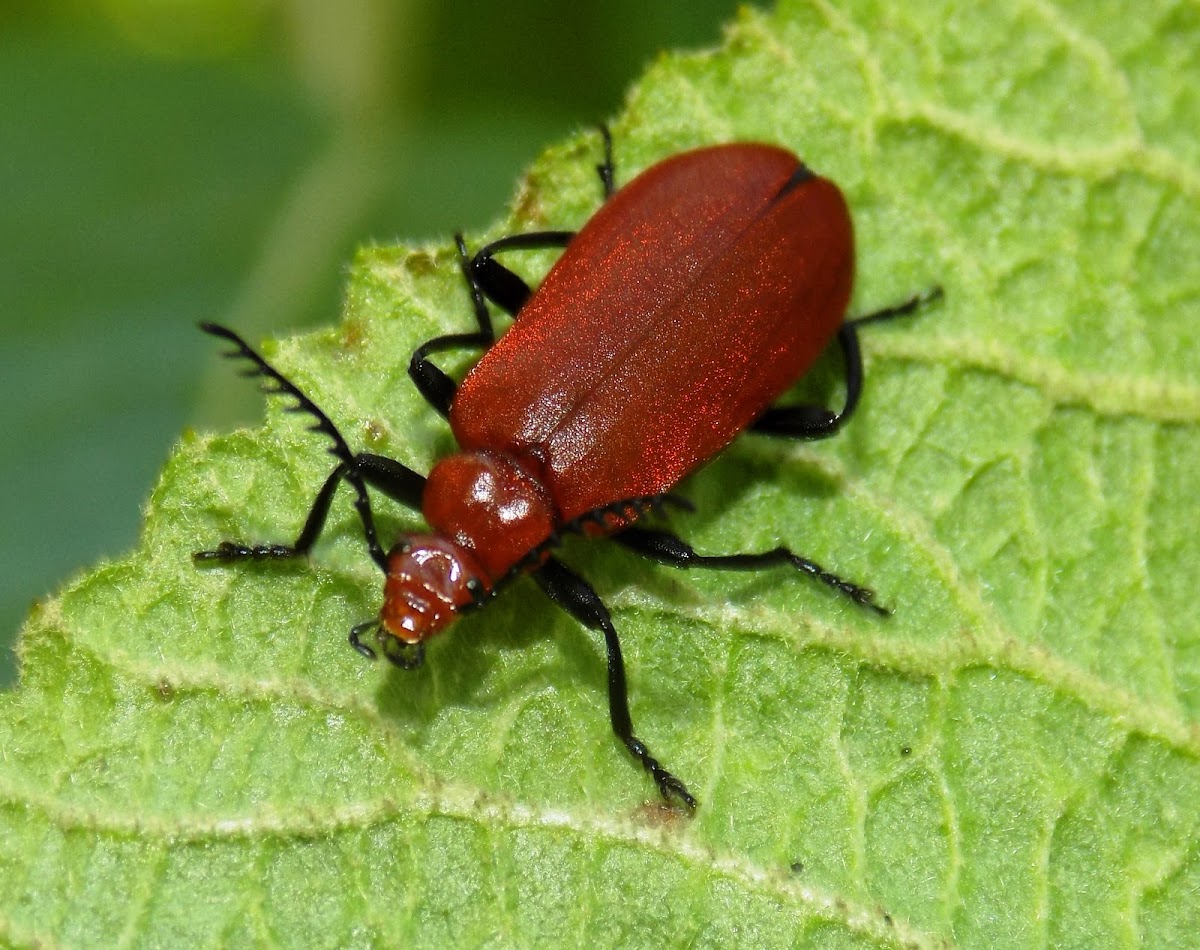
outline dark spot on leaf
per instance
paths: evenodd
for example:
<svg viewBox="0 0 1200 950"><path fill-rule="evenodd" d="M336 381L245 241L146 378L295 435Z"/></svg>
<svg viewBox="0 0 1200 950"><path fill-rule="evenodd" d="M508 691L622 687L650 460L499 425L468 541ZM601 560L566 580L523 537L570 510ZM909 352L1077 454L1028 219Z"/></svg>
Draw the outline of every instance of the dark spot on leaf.
<svg viewBox="0 0 1200 950"><path fill-rule="evenodd" d="M341 344L344 349L353 350L360 348L365 337L364 329L361 321L354 319L344 321L341 325Z"/></svg>
<svg viewBox="0 0 1200 950"><path fill-rule="evenodd" d="M404 258L404 266L413 276L424 276L436 272L438 265L438 256L428 251L419 250L411 253Z"/></svg>
<svg viewBox="0 0 1200 950"><path fill-rule="evenodd" d="M514 208L514 214L518 220L539 226L545 223L545 214L541 200L541 190L530 175L526 175L520 182Z"/></svg>
<svg viewBox="0 0 1200 950"><path fill-rule="evenodd" d="M685 812L662 801L649 801L635 808L632 814L634 820L646 825L667 830L671 830L678 826L681 820L687 816Z"/></svg>

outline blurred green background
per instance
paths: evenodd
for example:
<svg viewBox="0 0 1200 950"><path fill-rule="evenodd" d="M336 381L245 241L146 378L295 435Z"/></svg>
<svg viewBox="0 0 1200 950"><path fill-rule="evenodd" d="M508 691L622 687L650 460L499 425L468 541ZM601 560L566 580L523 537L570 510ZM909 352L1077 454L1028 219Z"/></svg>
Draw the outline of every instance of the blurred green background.
<svg viewBox="0 0 1200 950"><path fill-rule="evenodd" d="M546 144L618 111L626 88L660 49L713 46L736 0L516 0L490 4L457 0L150 0L7 0L0 8L0 481L0 686L15 679L10 645L32 602L102 556L117 557L136 541L142 503L181 427L254 419L260 408L253 387L238 384L194 325L202 318L231 323L253 339L337 317L344 270L359 242L426 238L446 240L456 227L480 227L500 215L520 172Z"/></svg>

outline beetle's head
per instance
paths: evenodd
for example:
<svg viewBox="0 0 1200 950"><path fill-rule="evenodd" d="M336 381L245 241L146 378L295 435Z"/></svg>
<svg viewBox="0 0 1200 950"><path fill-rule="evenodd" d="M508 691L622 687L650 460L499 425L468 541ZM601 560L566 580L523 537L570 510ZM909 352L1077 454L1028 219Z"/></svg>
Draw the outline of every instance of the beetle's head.
<svg viewBox="0 0 1200 950"><path fill-rule="evenodd" d="M410 535L394 546L388 554L383 603L378 620L355 629L360 633L371 626L377 628L377 639L386 657L401 666L417 665L420 661L419 645L451 624L456 617L457 610L475 603L489 585L470 551L448 540L432 535ZM362 653L372 654L352 633L352 642Z"/></svg>

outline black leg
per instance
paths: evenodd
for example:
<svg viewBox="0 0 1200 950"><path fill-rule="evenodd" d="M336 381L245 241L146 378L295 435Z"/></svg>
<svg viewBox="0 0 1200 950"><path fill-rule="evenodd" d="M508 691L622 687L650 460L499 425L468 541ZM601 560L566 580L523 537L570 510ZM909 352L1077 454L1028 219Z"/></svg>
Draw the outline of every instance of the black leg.
<svg viewBox="0 0 1200 950"><path fill-rule="evenodd" d="M481 294L512 316L517 316L533 292L524 280L494 259L496 253L509 250L528 250L558 248L565 247L576 234L571 231L541 231L507 236L490 243L479 250L470 261L467 276L478 309L482 304Z"/></svg>
<svg viewBox="0 0 1200 950"><path fill-rule="evenodd" d="M838 341L843 351L846 373L846 402L840 413L821 406L806 404L768 408L751 426L752 430L759 433L790 438L817 439L829 436L838 431L852 416L860 399L863 383L863 367L856 329L863 325L912 314L921 307L941 297L943 293L941 287L934 287L923 294L915 295L902 303L843 323L838 333Z"/></svg>
<svg viewBox="0 0 1200 950"><path fill-rule="evenodd" d="M513 316L517 316L531 294L531 290L523 279L494 260L494 254L507 250L565 247L574 236L575 232L565 231L545 231L508 236L486 245L471 259L469 279L473 291L481 291L491 301ZM607 126L600 124L599 129L603 142L603 161L595 166L601 182L604 200L608 199L615 192L615 168L613 159L612 138Z"/></svg>
<svg viewBox="0 0 1200 950"><path fill-rule="evenodd" d="M771 407L752 423L750 428L757 433L790 438L815 439L827 437L835 433L852 415L860 398L863 378L861 352L853 323L844 323L838 332L837 338L843 352L846 376L846 402L841 412L835 412L822 406L807 404Z"/></svg>
<svg viewBox="0 0 1200 950"><path fill-rule="evenodd" d="M301 533L291 546L274 544L247 545L241 542L222 541L216 549L194 552L193 559L197 562L215 561L223 563L240 560L288 559L307 555L324 526L336 490L345 476L345 466L339 463L327 478L312 505Z"/></svg>
<svg viewBox="0 0 1200 950"><path fill-rule="evenodd" d="M602 185L605 200L611 197L615 190L615 168L613 159L612 140L611 133L606 125L600 124L598 128L602 137L604 149L604 157L602 162L596 166Z"/></svg>
<svg viewBox="0 0 1200 950"><path fill-rule="evenodd" d="M681 781L661 766L642 741L633 734L624 664L618 636L606 607L589 584L559 561L550 558L533 576L550 599L590 629L602 632L605 639L607 658L610 720L614 732L630 752L653 777L664 799L676 798L690 809L696 808L696 801Z"/></svg>
<svg viewBox="0 0 1200 950"><path fill-rule="evenodd" d="M448 417L456 390L455 382L427 358L433 353L462 348L486 348L494 342L495 336L488 305L489 300L515 318L532 294L531 288L522 278L496 260L495 255L503 251L540 249L565 247L575 235L570 231L541 231L503 237L484 246L473 257L469 257L461 233L455 236L462 271L468 287L479 329L475 333L451 334L431 339L417 349L410 360L409 375L427 402L444 417ZM604 147L604 160L596 166L607 199L614 191L614 171L611 136L606 126L600 126Z"/></svg>
<svg viewBox="0 0 1200 950"><path fill-rule="evenodd" d="M850 325L861 326L871 323L881 322L898 317L913 314L922 307L944 297L944 292L941 286L936 285L922 293L916 294L899 304L886 307L868 314L847 321Z"/></svg>
<svg viewBox="0 0 1200 950"><path fill-rule="evenodd" d="M409 375L426 401L440 414L447 419L457 386L452 379L428 359L432 354L452 349L473 348L485 349L495 341L495 335L488 306L489 300L515 318L532 294L531 288L521 277L498 262L494 255L509 250L527 250L565 247L576 234L571 231L541 231L503 237L484 246L473 257L469 256L462 235L455 235L462 272L467 284L479 330L473 333L451 334L431 339L420 346L410 360ZM614 190L614 171L611 136L606 126L600 126L604 147L604 161L596 167L607 200Z"/></svg>
<svg viewBox="0 0 1200 950"><path fill-rule="evenodd" d="M479 329L473 333L452 334L434 338L419 346L411 357L408 373L420 393L441 416L448 417L457 384L428 358L431 354L447 350L465 348L487 348L495 338L490 316L484 297L472 276L472 265L462 235L456 233L455 238L461 270L472 298L475 315Z"/></svg>
<svg viewBox="0 0 1200 950"><path fill-rule="evenodd" d="M396 501L415 511L421 511L425 478L394 459L369 453L358 453L355 457L357 469L366 483Z"/></svg>
<svg viewBox="0 0 1200 950"><path fill-rule="evenodd" d="M373 455L356 456L327 415L298 388L274 368L233 331L215 324L204 323L200 326L208 333L233 343L236 349L226 355L247 360L254 365L246 374L264 377L267 394L290 395L297 403L288 410L306 413L316 419L311 429L329 437L334 444L328 450L339 462L320 489L299 536L293 546L265 545L249 546L233 542L223 542L216 550L197 552L194 556L197 561L227 561L248 558L294 557L308 552L324 525L336 488L343 478L355 489L355 505L362 523L369 552L379 567L386 572L386 557L379 543L366 486L368 481L404 503L414 503L419 507L424 478L396 461Z"/></svg>
<svg viewBox="0 0 1200 950"><path fill-rule="evenodd" d="M504 237L485 246L471 259L468 279L475 301L477 313L486 309L480 297L480 292L511 316L517 316L532 292L524 280L495 260L494 255L500 251L542 249L566 246L576 233L569 231L542 231ZM595 166L601 181L604 199L610 198L616 188L611 133L603 123L599 128L603 142L603 161Z"/></svg>
<svg viewBox="0 0 1200 950"><path fill-rule="evenodd" d="M532 549L501 578L493 584L492 589L476 602L458 609L462 611L476 609L496 594L510 582L537 569L545 560L547 554L561 545L565 534L586 534L594 528L598 533L609 534L622 530L645 515L672 506L693 512L694 506L685 498L667 492L654 495L630 497L598 507L561 524L550 536Z"/></svg>
<svg viewBox="0 0 1200 950"><path fill-rule="evenodd" d="M487 302L491 300L511 314L516 314L531 294L530 288L521 278L493 259L492 254L502 250L562 247L574 236L574 232L549 231L518 235L502 238L485 246L473 258L469 256L461 234L455 235L463 275L471 295L478 331L470 333L451 334L431 339L418 347L411 358L408 373L422 396L438 413L447 418L457 387L453 380L428 359L430 355L452 349L475 348L485 349L495 341L495 335Z"/></svg>
<svg viewBox="0 0 1200 950"><path fill-rule="evenodd" d="M856 602L886 616L890 613L887 609L875 603L872 591L832 574L811 560L798 556L784 546L760 553L708 556L698 555L690 545L671 533L659 530L630 528L614 536L614 540L636 553L673 567L742 570L757 570L778 566L790 566L843 593Z"/></svg>

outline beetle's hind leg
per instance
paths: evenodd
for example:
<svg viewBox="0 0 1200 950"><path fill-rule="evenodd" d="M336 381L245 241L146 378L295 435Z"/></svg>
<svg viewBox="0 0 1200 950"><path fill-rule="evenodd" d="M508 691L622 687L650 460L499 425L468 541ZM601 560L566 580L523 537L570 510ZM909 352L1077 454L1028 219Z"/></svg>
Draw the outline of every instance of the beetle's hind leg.
<svg viewBox="0 0 1200 950"><path fill-rule="evenodd" d="M799 556L786 547L778 547L766 552L719 555L700 555L688 544L672 533L654 529L630 528L613 536L613 540L640 555L673 567L736 570L758 570L787 565L838 591L857 603L887 617L890 611L876 603L874 592L828 571L812 560Z"/></svg>
<svg viewBox="0 0 1200 950"><path fill-rule="evenodd" d="M787 438L818 439L833 435L852 417L860 399L864 378L857 328L863 325L909 315L943 295L942 288L935 286L924 293L916 295L901 303L843 323L837 337L843 353L846 372L846 402L839 413L822 406L807 404L770 407L750 427L754 432Z"/></svg>

